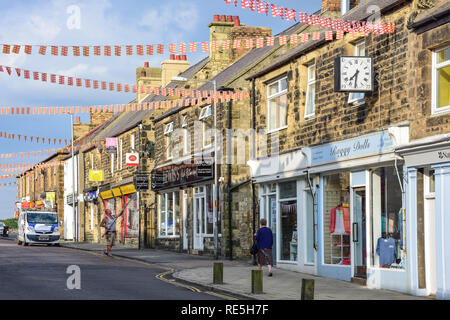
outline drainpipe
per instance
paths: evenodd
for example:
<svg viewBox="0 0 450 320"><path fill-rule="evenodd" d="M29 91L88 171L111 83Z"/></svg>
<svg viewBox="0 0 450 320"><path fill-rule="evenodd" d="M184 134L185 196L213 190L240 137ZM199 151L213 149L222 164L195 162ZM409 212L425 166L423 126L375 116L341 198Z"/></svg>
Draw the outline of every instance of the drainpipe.
<svg viewBox="0 0 450 320"><path fill-rule="evenodd" d="M254 133L256 129L256 118L255 114L256 110L256 100L255 91L256 93L255 86L255 80L253 77L252 82L252 95L251 99L252 119L252 125ZM255 185L252 179L252 209L253 213L252 238L256 231L255 227L256 215L255 189ZM254 134L253 137L253 155L256 156L256 134ZM256 257L257 256L253 255L253 265L256 265Z"/></svg>
<svg viewBox="0 0 450 320"><path fill-rule="evenodd" d="M232 211L231 204L232 206L231 191L231 181L232 173L231 175L232 165L230 160L231 158L231 152L233 152L232 148L232 141L229 133L232 128L232 102L230 101L228 105L228 127L229 131L228 132L228 140L227 142L228 146L227 150L228 160L227 168L228 174L227 180L228 192L228 217L229 243L229 261L233 260L232 239Z"/></svg>
<svg viewBox="0 0 450 320"><path fill-rule="evenodd" d="M313 198L313 213L312 211L313 217L313 237L314 241L313 246L316 251L317 251L318 248L316 238L316 223L315 219L316 205L316 195L314 191L313 190L310 179L309 171L305 169L304 173L306 173L307 177L308 184L312 198Z"/></svg>

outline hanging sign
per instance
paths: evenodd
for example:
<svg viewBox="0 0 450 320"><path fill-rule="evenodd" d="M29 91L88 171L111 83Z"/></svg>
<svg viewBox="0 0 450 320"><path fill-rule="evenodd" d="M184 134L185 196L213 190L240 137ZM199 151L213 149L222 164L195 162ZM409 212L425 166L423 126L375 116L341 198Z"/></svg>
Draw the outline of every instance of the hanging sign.
<svg viewBox="0 0 450 320"><path fill-rule="evenodd" d="M150 189L149 188L149 176L146 174L139 174L134 177L134 184L137 191L146 190Z"/></svg>
<svg viewBox="0 0 450 320"><path fill-rule="evenodd" d="M126 166L139 166L139 154L137 153L126 153Z"/></svg>
<svg viewBox="0 0 450 320"><path fill-rule="evenodd" d="M106 138L106 153L115 153L117 152L118 142L118 138Z"/></svg>
<svg viewBox="0 0 450 320"><path fill-rule="evenodd" d="M56 195L56 193L54 192L46 192L46 198L45 196L46 201L55 201Z"/></svg>
<svg viewBox="0 0 450 320"><path fill-rule="evenodd" d="M103 170L89 170L89 181L93 182L94 181L100 182L103 181Z"/></svg>

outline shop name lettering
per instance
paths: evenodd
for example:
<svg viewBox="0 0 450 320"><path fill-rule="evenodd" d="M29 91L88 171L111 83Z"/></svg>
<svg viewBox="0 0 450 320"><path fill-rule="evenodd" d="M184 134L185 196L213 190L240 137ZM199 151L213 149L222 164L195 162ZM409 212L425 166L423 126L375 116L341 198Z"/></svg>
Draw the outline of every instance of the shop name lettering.
<svg viewBox="0 0 450 320"><path fill-rule="evenodd" d="M335 157L338 158L345 157L349 156L351 152L354 152L362 150L369 149L370 148L370 144L368 139L365 139L363 142L359 141L355 142L352 147L344 147L340 148L337 146L332 147L330 153L330 155Z"/></svg>
<svg viewBox="0 0 450 320"><path fill-rule="evenodd" d="M166 181L169 182L173 182L181 180L181 179L186 178L197 175L197 169L196 167L192 168L186 167L188 168L175 168L165 173Z"/></svg>
<svg viewBox="0 0 450 320"><path fill-rule="evenodd" d="M438 155L439 159L450 158L450 152L441 151L443 152L438 152Z"/></svg>

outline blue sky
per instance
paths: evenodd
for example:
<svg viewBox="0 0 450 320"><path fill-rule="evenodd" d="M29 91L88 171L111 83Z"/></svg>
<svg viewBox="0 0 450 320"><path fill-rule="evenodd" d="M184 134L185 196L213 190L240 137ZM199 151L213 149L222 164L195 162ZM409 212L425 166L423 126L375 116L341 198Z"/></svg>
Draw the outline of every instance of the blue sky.
<svg viewBox="0 0 450 320"><path fill-rule="evenodd" d="M248 25L270 27L275 35L294 23L226 4L223 0L167 0L163 1L151 0L82 0L78 1L70 0L0 0L2 15L0 22L0 44L73 45L128 45L209 41L208 25L213 19L214 14L240 16L241 23ZM68 57L41 56L35 53L30 56L24 54L16 55L4 55L0 50L0 64L24 69L84 78L134 84L135 80L135 68L149 61L151 66L159 67L162 60L168 59L168 54L145 57L131 56L113 57L72 57L70 52ZM72 106L113 104L127 103L133 99L133 95L99 90L71 87L20 78L15 75L9 76L5 72L0 74L0 106L7 107ZM32 136L70 139L70 123L69 116L0 116L0 131ZM53 148L47 144L26 143L0 138L0 153L31 151ZM0 219L13 217L13 205L17 195L16 187L0 187ZM320 1L276 0L267 2L311 13L320 9ZM68 8L74 5L80 9L80 29L69 29L67 23L71 16ZM38 162L40 158L0 160L0 164ZM186 56L192 65L203 58L206 54L199 53ZM15 181L15 179L0 179L0 184ZM81 121L88 121L88 117L84 116Z"/></svg>

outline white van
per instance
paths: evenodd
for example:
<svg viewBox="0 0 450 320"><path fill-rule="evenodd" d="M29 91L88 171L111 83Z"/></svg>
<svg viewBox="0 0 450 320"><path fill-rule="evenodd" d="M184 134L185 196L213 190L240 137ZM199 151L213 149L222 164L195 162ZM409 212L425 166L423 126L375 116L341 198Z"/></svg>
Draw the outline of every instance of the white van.
<svg viewBox="0 0 450 320"><path fill-rule="evenodd" d="M59 246L60 237L58 216L57 212L45 211L22 210L19 215L18 224L18 236L17 234L18 245L22 244L26 246L31 243L38 243Z"/></svg>

